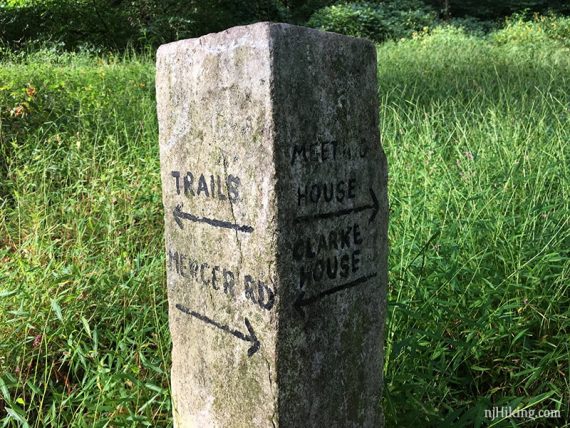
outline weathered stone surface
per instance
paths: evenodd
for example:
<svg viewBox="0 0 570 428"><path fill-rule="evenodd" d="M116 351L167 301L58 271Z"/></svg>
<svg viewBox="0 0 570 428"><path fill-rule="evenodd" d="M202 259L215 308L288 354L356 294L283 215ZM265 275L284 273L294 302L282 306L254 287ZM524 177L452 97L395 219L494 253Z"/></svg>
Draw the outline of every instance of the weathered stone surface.
<svg viewBox="0 0 570 428"><path fill-rule="evenodd" d="M173 343L172 386L175 424L179 427L381 427L382 350L387 276L387 165L379 143L375 47L366 41L284 24L262 23L161 46L157 56L157 88L170 324Z"/></svg>

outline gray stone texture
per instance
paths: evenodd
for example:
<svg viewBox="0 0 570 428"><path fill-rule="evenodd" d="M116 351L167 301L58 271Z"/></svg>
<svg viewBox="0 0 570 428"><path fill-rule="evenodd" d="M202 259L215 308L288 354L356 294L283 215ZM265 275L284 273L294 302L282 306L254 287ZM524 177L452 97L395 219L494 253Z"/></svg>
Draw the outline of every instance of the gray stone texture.
<svg viewBox="0 0 570 428"><path fill-rule="evenodd" d="M176 427L382 427L381 405L384 318L386 313L388 204L387 199L387 165L379 140L375 46L367 41L285 24L261 23L160 46L157 56L157 95L163 192L170 331L172 336L172 393Z"/></svg>

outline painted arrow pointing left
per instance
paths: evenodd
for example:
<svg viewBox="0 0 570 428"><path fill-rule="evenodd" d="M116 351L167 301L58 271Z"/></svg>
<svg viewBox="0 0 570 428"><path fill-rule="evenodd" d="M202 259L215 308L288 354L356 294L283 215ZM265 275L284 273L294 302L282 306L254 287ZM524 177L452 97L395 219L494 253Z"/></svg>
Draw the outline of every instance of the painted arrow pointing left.
<svg viewBox="0 0 570 428"><path fill-rule="evenodd" d="M327 296L334 294L338 292L352 288L365 283L369 280L377 276L377 272L373 272L373 273L366 275L360 277L352 281L329 288L321 292L310 297L305 297L305 291L301 290L295 301L293 305L297 311L302 314L304 313L302 308L305 306L310 305L319 301Z"/></svg>
<svg viewBox="0 0 570 428"><path fill-rule="evenodd" d="M235 230L239 232L247 233L251 233L255 230L253 227L246 225L241 225L222 220L208 218L206 217L201 217L182 211L183 206L180 204L178 204L173 211L173 215L174 219L180 228L183 229L183 224L182 220L188 220L194 222L205 223L209 225L214 227L225 228Z"/></svg>

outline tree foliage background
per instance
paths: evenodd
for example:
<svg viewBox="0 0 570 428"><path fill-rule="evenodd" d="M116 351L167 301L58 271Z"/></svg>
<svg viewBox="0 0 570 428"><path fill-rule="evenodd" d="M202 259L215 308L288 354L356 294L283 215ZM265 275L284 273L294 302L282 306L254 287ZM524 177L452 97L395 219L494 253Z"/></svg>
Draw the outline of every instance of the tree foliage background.
<svg viewBox="0 0 570 428"><path fill-rule="evenodd" d="M370 38L377 41L405 36L430 24L435 20L470 16L480 20L495 20L522 10L543 13L550 10L560 13L570 13L570 3L564 0L425 0L380 0L364 2L359 1L307 0L136 0L0 0L0 41L11 48L21 48L33 43L56 42L68 50L86 46L101 49L114 49L153 47L174 40L198 36L234 26L261 21L277 21L316 26L324 29Z"/></svg>

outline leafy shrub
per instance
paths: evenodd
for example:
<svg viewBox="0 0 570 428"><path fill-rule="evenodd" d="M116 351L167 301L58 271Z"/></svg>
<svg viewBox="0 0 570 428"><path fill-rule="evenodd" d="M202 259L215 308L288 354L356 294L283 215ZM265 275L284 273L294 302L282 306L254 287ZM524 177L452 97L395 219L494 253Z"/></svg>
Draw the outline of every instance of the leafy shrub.
<svg viewBox="0 0 570 428"><path fill-rule="evenodd" d="M465 0L425 0L427 3L432 5L440 11L442 15L457 17L474 17L479 19L490 20L501 18L526 10L543 14L550 10L552 10L562 14L570 12L570 2L566 0Z"/></svg>
<svg viewBox="0 0 570 428"><path fill-rule="evenodd" d="M436 17L432 9L415 0L408 0L400 1L393 0L376 3L366 2L333 5L317 10L307 24L312 27L357 37L364 37L374 41L379 42L389 39L397 39L411 36L413 32L434 24Z"/></svg>
<svg viewBox="0 0 570 428"><path fill-rule="evenodd" d="M489 21L481 20L471 17L466 17L462 18L453 18L446 20L444 25L463 29L465 33L477 36L483 36L497 29L498 23L493 21Z"/></svg>
<svg viewBox="0 0 570 428"><path fill-rule="evenodd" d="M492 38L494 42L500 45L534 45L538 46L545 43L555 43L570 46L570 17L558 17L554 15L540 16L542 15L534 15L530 20L523 14L516 14L506 20L504 28L492 34Z"/></svg>

